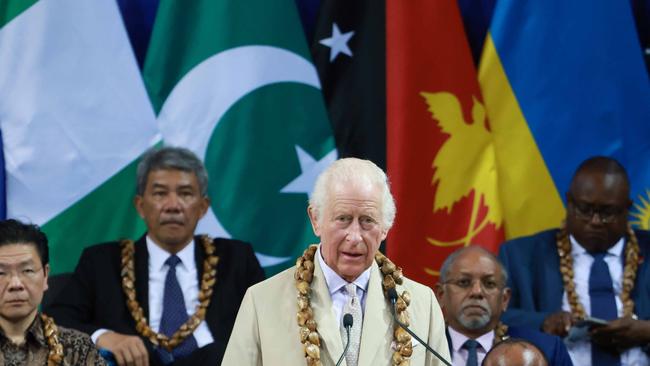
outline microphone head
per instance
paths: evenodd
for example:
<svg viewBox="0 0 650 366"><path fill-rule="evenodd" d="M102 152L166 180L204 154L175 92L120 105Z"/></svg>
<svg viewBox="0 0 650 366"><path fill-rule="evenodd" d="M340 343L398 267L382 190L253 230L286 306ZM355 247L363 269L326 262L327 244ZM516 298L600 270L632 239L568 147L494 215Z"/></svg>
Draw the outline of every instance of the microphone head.
<svg viewBox="0 0 650 366"><path fill-rule="evenodd" d="M353 323L353 318L352 314L348 313L345 313L343 317L343 323L344 327L352 327Z"/></svg>
<svg viewBox="0 0 650 366"><path fill-rule="evenodd" d="M398 297L398 296L397 292L395 288L389 288L387 291L388 297L392 303L395 303Z"/></svg>

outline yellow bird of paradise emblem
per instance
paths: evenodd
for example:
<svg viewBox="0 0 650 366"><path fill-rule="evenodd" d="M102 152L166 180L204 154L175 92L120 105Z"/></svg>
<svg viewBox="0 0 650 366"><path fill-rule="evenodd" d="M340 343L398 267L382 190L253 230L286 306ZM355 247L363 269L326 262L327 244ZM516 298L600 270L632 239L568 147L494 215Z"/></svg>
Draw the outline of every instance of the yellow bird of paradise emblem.
<svg viewBox="0 0 650 366"><path fill-rule="evenodd" d="M426 238L429 243L437 247L466 246L471 244L472 240L489 223L500 226L503 219L499 201L498 178L494 143L490 132L486 126L486 109L477 99L473 97L472 116L472 123L465 123L460 102L454 94L448 92L428 93L422 91L421 95L425 100L432 117L449 137L439 150L432 163L434 170L431 185L437 185L433 206L434 211L446 209L449 214L455 204L474 190L470 219L465 235L450 241L445 241L430 237ZM478 223L481 201L488 209L487 213Z"/></svg>

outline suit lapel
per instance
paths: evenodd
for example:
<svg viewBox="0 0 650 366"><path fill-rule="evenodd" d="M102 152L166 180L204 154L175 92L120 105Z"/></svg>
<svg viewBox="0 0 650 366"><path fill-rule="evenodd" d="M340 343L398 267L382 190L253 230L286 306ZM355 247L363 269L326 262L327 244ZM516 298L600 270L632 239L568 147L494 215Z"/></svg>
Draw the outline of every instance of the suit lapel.
<svg viewBox="0 0 650 366"><path fill-rule="evenodd" d="M332 310L333 306L328 287L318 259L314 258L315 265L314 276L312 283L312 291L311 302L314 313L314 317L317 323L317 329L323 342L321 349L321 359L324 359L325 351L329 354L330 358L334 364L343 352L343 347L338 322L335 318Z"/></svg>
<svg viewBox="0 0 650 366"><path fill-rule="evenodd" d="M200 285L201 279L204 271L203 264L205 257L204 249L199 236L194 236L194 252L195 260L197 271L197 280ZM218 251L216 255L219 255Z"/></svg>
<svg viewBox="0 0 650 366"><path fill-rule="evenodd" d="M560 259L556 247L555 240L544 241L550 244L549 250L550 252L550 258L542 262L544 274L540 277L543 282L539 286L542 290L539 294L540 309L545 310L549 310L561 308L562 302L563 290L564 286L561 273L559 267ZM557 231L552 231L552 238L555 238ZM544 243L539 243L540 245L544 245Z"/></svg>
<svg viewBox="0 0 650 366"><path fill-rule="evenodd" d="M146 244L146 236L142 236L135 244L135 257L134 261L135 273L135 279L136 299L142 308L145 318L149 319L148 308L148 283L149 279L148 276L149 272L148 267L148 252Z"/></svg>
<svg viewBox="0 0 650 366"><path fill-rule="evenodd" d="M392 316L386 299L383 294L381 282L381 276L377 264L373 261L365 303L359 360L358 364L361 366L380 364L374 360L377 355L384 354L378 350L384 347L386 342L392 340L393 326Z"/></svg>

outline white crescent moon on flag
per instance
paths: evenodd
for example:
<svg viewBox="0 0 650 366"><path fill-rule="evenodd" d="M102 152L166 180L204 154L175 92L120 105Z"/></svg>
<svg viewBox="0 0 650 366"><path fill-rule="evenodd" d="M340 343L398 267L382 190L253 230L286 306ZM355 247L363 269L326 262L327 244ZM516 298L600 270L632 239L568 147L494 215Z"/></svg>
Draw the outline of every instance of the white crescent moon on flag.
<svg viewBox="0 0 650 366"><path fill-rule="evenodd" d="M320 85L316 69L311 62L300 56L284 49L268 46L243 46L226 50L208 58L189 71L176 85L166 100L158 116L157 121L165 144L186 147L204 159L212 132L227 111L240 99L256 89L271 84L283 82L294 82L308 85L320 90ZM232 237L221 225L211 207L197 227L197 231L220 237ZM275 257L256 253L263 267L270 266L284 262L292 257Z"/></svg>

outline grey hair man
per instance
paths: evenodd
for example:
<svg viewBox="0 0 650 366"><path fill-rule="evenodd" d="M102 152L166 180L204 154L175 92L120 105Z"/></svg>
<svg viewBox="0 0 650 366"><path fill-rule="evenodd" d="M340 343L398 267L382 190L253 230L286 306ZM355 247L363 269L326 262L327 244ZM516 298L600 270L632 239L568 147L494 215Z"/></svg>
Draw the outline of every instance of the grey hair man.
<svg viewBox="0 0 650 366"><path fill-rule="evenodd" d="M147 232L138 241L123 240L89 247L83 253L70 283L53 302L50 311L62 323L91 334L97 345L112 351L119 365L212 365L220 362L242 298L246 289L264 278L264 274L249 244L234 240L195 235L196 224L206 213L210 205L207 174L202 162L189 150L177 147L164 147L146 152L137 168L137 186L134 207L147 226Z"/></svg>
<svg viewBox="0 0 650 366"><path fill-rule="evenodd" d="M321 244L309 246L297 261L297 265L249 289L242 303L224 360L224 365L333 365L343 356L348 366L367 365L391 365L409 360L411 365L429 365L442 364L422 347L414 344L406 333L398 329L391 315L391 305L384 296L384 289L395 287L401 295L406 290L410 295L402 295L398 301L398 317L411 322L411 328L448 360L448 351L445 341L442 314L431 289L403 277L400 270L379 252L380 243L385 239L395 218L395 206L385 173L370 161L353 158L337 160L318 177L307 211L314 232ZM347 329L342 319L348 314L352 321ZM345 345L349 343L347 350L344 355Z"/></svg>

